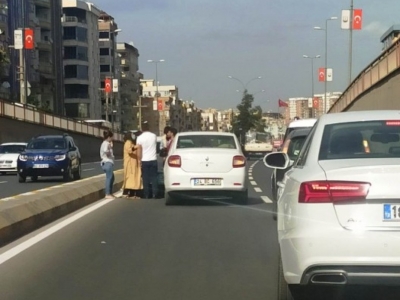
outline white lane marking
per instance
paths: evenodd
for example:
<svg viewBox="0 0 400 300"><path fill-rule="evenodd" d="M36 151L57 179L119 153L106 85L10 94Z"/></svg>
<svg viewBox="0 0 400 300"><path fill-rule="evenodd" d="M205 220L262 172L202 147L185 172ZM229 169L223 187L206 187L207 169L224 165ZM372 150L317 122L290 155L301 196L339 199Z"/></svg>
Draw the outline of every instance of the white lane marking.
<svg viewBox="0 0 400 300"><path fill-rule="evenodd" d="M36 193L32 192L25 192L27 193L19 194L21 196L26 196L33 195Z"/></svg>
<svg viewBox="0 0 400 300"><path fill-rule="evenodd" d="M84 169L81 171L90 171L96 169L94 168L90 168L88 169Z"/></svg>
<svg viewBox="0 0 400 300"><path fill-rule="evenodd" d="M250 176L248 179L251 180L255 179L254 178Z"/></svg>
<svg viewBox="0 0 400 300"><path fill-rule="evenodd" d="M0 184L3 184L9 182L7 181L1 181Z"/></svg>
<svg viewBox="0 0 400 300"><path fill-rule="evenodd" d="M261 199L266 203L273 203L271 199L270 200L268 196L261 196Z"/></svg>
<svg viewBox="0 0 400 300"><path fill-rule="evenodd" d="M255 187L254 189L256 192L261 193L262 192L261 188Z"/></svg>
<svg viewBox="0 0 400 300"><path fill-rule="evenodd" d="M55 233L63 228L90 213L109 203L115 200L109 199L104 199L99 202L84 210L74 215L55 225L24 242L14 247L0 255L0 265L32 246L44 239Z"/></svg>
<svg viewBox="0 0 400 300"><path fill-rule="evenodd" d="M258 184L254 181L250 181L251 184L255 186L256 185Z"/></svg>

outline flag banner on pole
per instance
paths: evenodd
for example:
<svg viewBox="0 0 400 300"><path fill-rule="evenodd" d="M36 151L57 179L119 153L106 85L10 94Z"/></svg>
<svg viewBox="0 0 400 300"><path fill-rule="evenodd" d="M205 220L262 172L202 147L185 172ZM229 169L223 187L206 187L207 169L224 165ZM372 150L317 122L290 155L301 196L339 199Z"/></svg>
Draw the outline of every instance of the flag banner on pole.
<svg viewBox="0 0 400 300"><path fill-rule="evenodd" d="M107 93L111 93L112 89L111 78L106 78L105 81L105 92Z"/></svg>
<svg viewBox="0 0 400 300"><path fill-rule="evenodd" d="M279 98L278 105L279 103L279 107L288 107L288 104L280 99Z"/></svg>
<svg viewBox="0 0 400 300"><path fill-rule="evenodd" d="M342 10L341 21L341 29L348 30L350 29L350 10Z"/></svg>
<svg viewBox="0 0 400 300"><path fill-rule="evenodd" d="M326 73L326 80L329 82L333 81L333 69L331 68L327 68Z"/></svg>
<svg viewBox="0 0 400 300"><path fill-rule="evenodd" d="M325 68L319 68L318 73L318 79L320 82L324 82L325 80Z"/></svg>
<svg viewBox="0 0 400 300"><path fill-rule="evenodd" d="M315 97L313 99L313 107L314 109L318 109L319 107L319 98Z"/></svg>
<svg viewBox="0 0 400 300"><path fill-rule="evenodd" d="M353 30L361 30L362 28L362 9L354 9L353 14Z"/></svg>

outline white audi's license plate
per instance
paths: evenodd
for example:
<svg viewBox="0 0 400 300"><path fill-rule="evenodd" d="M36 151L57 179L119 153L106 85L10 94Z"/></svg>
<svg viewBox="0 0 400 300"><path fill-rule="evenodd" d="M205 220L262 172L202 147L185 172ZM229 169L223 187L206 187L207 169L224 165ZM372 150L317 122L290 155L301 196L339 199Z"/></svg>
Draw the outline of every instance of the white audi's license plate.
<svg viewBox="0 0 400 300"><path fill-rule="evenodd" d="M400 221L400 204L384 204L383 207L383 211L384 221Z"/></svg>
<svg viewBox="0 0 400 300"><path fill-rule="evenodd" d="M10 168L13 166L9 165L0 165L0 168Z"/></svg>
<svg viewBox="0 0 400 300"><path fill-rule="evenodd" d="M44 168L49 168L49 165L47 164L37 164L33 165L33 168L43 169Z"/></svg>
<svg viewBox="0 0 400 300"><path fill-rule="evenodd" d="M220 186L221 184L221 179L215 178L200 178L198 179L194 179L194 186Z"/></svg>

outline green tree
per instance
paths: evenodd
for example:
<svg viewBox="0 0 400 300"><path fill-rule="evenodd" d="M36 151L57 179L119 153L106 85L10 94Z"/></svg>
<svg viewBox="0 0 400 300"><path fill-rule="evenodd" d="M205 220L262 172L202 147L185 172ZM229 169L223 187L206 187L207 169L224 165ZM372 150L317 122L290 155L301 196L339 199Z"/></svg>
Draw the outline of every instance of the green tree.
<svg viewBox="0 0 400 300"><path fill-rule="evenodd" d="M233 130L242 142L244 142L245 133L249 131L250 129L254 129L258 131L264 131L264 127L265 125L262 119L262 110L260 106L253 107L254 98L252 94L249 94L245 89L241 103L237 107L239 114L234 117L232 126Z"/></svg>
<svg viewBox="0 0 400 300"><path fill-rule="evenodd" d="M37 97L38 96L31 95L27 97L27 103L32 105L36 107L36 108L45 112L52 112L52 110L48 101L41 103Z"/></svg>

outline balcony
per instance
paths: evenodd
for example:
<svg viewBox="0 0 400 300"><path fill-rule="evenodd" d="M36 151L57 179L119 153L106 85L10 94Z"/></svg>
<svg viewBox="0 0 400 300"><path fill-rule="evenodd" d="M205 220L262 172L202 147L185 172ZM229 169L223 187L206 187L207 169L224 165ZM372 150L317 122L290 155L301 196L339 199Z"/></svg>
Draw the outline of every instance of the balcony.
<svg viewBox="0 0 400 300"><path fill-rule="evenodd" d="M34 0L34 4L37 6L45 8L50 8L50 0Z"/></svg>
<svg viewBox="0 0 400 300"><path fill-rule="evenodd" d="M53 75L53 69L52 64L51 64L48 62L41 61L40 60L38 69L41 74L52 75Z"/></svg>
<svg viewBox="0 0 400 300"><path fill-rule="evenodd" d="M78 26L82 27L87 28L87 23L85 19L81 19L75 16L65 16L63 20L63 23L68 26Z"/></svg>
<svg viewBox="0 0 400 300"><path fill-rule="evenodd" d="M51 24L50 17L46 14L40 14L42 15L37 15L37 16L39 23L39 27L43 28L44 29L51 29Z"/></svg>
<svg viewBox="0 0 400 300"><path fill-rule="evenodd" d="M52 51L52 45L49 41L41 40L36 43L37 44L37 48L38 50L47 51L49 52Z"/></svg>

